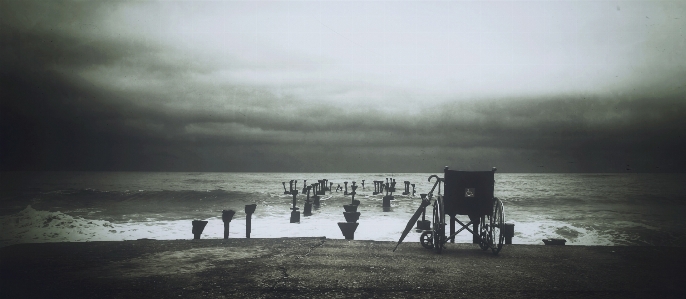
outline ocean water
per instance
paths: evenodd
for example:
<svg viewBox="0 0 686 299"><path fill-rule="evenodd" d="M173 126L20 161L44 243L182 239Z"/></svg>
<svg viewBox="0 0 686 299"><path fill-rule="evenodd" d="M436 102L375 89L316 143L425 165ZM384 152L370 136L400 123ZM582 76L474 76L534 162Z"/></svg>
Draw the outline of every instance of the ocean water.
<svg viewBox="0 0 686 299"><path fill-rule="evenodd" d="M289 224L292 196L283 194L283 181L298 180L297 187L302 190L304 179L310 184L325 178L336 185L356 181L359 186L356 197L361 203L358 210L361 214L355 238L361 240L397 241L403 229L421 201L419 194L428 192L434 184L427 181L428 173L201 173L166 172L2 172L0 182L0 246L32 242L75 242L133 240L142 238L159 239L192 239L191 220L209 220L201 238L223 238L222 209L233 209L237 212L230 225L230 238L245 238L245 204L258 204L253 216L251 238L266 238L323 236L335 239L343 239L337 223L344 221L342 206L352 199L341 192L327 192L311 216L301 215L300 223ZM506 222L515 224L514 244L542 244L543 238L566 238L568 245L617 245L686 246L686 174L524 174L496 173L495 195L504 201ZM395 179L398 183L392 209L385 211L382 207L382 195L373 195L373 180ZM403 180L416 184L416 196L399 194L404 190ZM404 242L418 242L420 233L413 229ZM471 243L470 234L464 233L457 236L457 242ZM303 211L305 195L298 194L298 208Z"/></svg>

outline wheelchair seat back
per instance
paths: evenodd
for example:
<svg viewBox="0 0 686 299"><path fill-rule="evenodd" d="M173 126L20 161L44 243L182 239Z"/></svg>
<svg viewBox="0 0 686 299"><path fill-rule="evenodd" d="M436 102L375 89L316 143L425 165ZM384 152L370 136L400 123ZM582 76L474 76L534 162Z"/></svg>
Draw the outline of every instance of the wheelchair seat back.
<svg viewBox="0 0 686 299"><path fill-rule="evenodd" d="M446 169L444 175L444 197L445 213L452 216L459 215L469 215L470 217L478 217L489 214L493 211L494 191L494 171L458 171Z"/></svg>

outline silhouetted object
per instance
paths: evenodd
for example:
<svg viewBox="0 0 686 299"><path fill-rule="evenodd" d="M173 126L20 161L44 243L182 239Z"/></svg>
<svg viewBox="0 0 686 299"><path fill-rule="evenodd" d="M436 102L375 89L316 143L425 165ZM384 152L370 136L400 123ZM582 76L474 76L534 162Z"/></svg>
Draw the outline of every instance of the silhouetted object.
<svg viewBox="0 0 686 299"><path fill-rule="evenodd" d="M354 198L356 194L356 189L359 187L355 185L356 183L357 182L353 181L351 187L352 191L350 194L352 198L351 200L351 204L355 205L359 205L360 203L360 201L359 200L355 200Z"/></svg>
<svg viewBox="0 0 686 299"><path fill-rule="evenodd" d="M342 190L342 186L341 188L340 184L338 184L336 190L337 193L339 190Z"/></svg>
<svg viewBox="0 0 686 299"><path fill-rule="evenodd" d="M318 189L319 185L319 183L315 183L311 185L311 190L313 194L312 197L314 204L318 206L320 203L320 196L318 196L316 190Z"/></svg>
<svg viewBox="0 0 686 299"><path fill-rule="evenodd" d="M343 212L343 214L346 220L346 222L357 222L360 216L360 212Z"/></svg>
<svg viewBox="0 0 686 299"><path fill-rule="evenodd" d="M390 186L391 186L390 192L396 192L396 187L395 189L396 184L396 180L394 179L393 178Z"/></svg>
<svg viewBox="0 0 686 299"><path fill-rule="evenodd" d="M192 223L192 232L194 236L194 239L200 239L200 237L204 229L208 222L208 221L193 220Z"/></svg>
<svg viewBox="0 0 686 299"><path fill-rule="evenodd" d="M360 223L352 222L338 222L338 225L344 237L349 240L354 240L354 234L359 224Z"/></svg>
<svg viewBox="0 0 686 299"><path fill-rule="evenodd" d="M290 194L290 191L286 190L285 183L286 182L282 182L284 190L284 194Z"/></svg>
<svg viewBox="0 0 686 299"><path fill-rule="evenodd" d="M256 209L256 204L250 204L245 206L244 210L246 214L246 238L250 238L251 230L251 218Z"/></svg>
<svg viewBox="0 0 686 299"><path fill-rule="evenodd" d="M332 192L333 183L330 182L329 185L329 192Z"/></svg>
<svg viewBox="0 0 686 299"><path fill-rule="evenodd" d="M307 194L306 200L304 208L304 216L308 216L312 215L311 208L312 210L312 204L310 201L310 190L311 186L307 186L306 188Z"/></svg>
<svg viewBox="0 0 686 299"><path fill-rule="evenodd" d="M308 180L304 180L303 184L303 188L301 192L303 195L306 191L307 186L306 181Z"/></svg>
<svg viewBox="0 0 686 299"><path fill-rule="evenodd" d="M362 180L362 188L364 191L364 186L365 180Z"/></svg>
<svg viewBox="0 0 686 299"><path fill-rule="evenodd" d="M374 190L372 194L375 195L379 194L379 181L373 181L374 186Z"/></svg>
<svg viewBox="0 0 686 299"><path fill-rule="evenodd" d="M401 194L404 195L408 195L410 194L409 189L410 181L404 181L405 187L405 191Z"/></svg>
<svg viewBox="0 0 686 299"><path fill-rule="evenodd" d="M412 188L412 196L415 196L416 191L415 190L415 184L411 184Z"/></svg>
<svg viewBox="0 0 686 299"><path fill-rule="evenodd" d="M565 239L545 239L541 240L546 244L544 245L565 245L566 241Z"/></svg>
<svg viewBox="0 0 686 299"><path fill-rule="evenodd" d="M235 211L231 210L223 210L222 213L222 220L224 224L224 239L228 239L229 235L229 226L232 219L235 213Z"/></svg>
<svg viewBox="0 0 686 299"><path fill-rule="evenodd" d="M311 216L312 214L311 210L312 208L312 203L311 203L308 201L306 201L304 207L304 216Z"/></svg>
<svg viewBox="0 0 686 299"><path fill-rule="evenodd" d="M430 230L431 228L431 222L425 219L426 210L426 206L423 206L422 212L421 214L422 220L417 221L417 229L424 230ZM428 195L426 194L420 194L421 197L423 202L427 200L426 196Z"/></svg>
<svg viewBox="0 0 686 299"><path fill-rule="evenodd" d="M330 191L328 179L323 179L322 190L323 192ZM324 194L326 193L322 194L322 195L326 195Z"/></svg>
<svg viewBox="0 0 686 299"><path fill-rule="evenodd" d="M346 212L356 212L358 207L358 205L351 204L349 205L344 205L344 208Z"/></svg>
<svg viewBox="0 0 686 299"><path fill-rule="evenodd" d="M389 207L391 206L390 201L393 200L394 200L394 196L392 194L392 189L390 189L389 184L390 183L387 183L385 184L386 196L383 197L383 207ZM390 195L389 193L390 191Z"/></svg>
<svg viewBox="0 0 686 299"><path fill-rule="evenodd" d="M432 248L439 254L448 241L454 241L455 236L465 229L472 234L474 241L484 250L492 249L493 254L498 254L502 247L504 239L504 208L501 200L494 196L494 187L495 167L490 171L454 171L445 166L444 171L444 179L432 174L429 178L429 183L433 177L436 181L426 199L421 202L433 202L433 211L432 230L423 232L420 238L422 246ZM446 225L446 215L450 216L450 235L446 237L445 231ZM469 216L469 222L463 223L455 215L464 215ZM445 196L440 195L440 185L445 186ZM433 192L438 187L439 195L433 200ZM407 226L413 226L416 219L411 219ZM455 231L456 222L462 226L459 230ZM422 211L418 210L417 217Z"/></svg>
<svg viewBox="0 0 686 299"><path fill-rule="evenodd" d="M296 199L298 192L297 190L293 190L292 192L293 200L292 213L291 211L290 223L299 223L300 221L300 211L297 210L299 210L296 206Z"/></svg>
<svg viewBox="0 0 686 299"><path fill-rule="evenodd" d="M426 206L430 204L430 200L423 199L420 205L420 206L413 215L407 225L400 238L393 251L395 251L407 235L414 225L414 224L422 213Z"/></svg>
<svg viewBox="0 0 686 299"><path fill-rule="evenodd" d="M320 197L316 195L313 195L311 199L312 199L314 207L315 206L319 206L320 204ZM308 191L307 189L308 195L309 198L309 192L314 189L314 184L310 185L312 186L308 186Z"/></svg>
<svg viewBox="0 0 686 299"><path fill-rule="evenodd" d="M326 185L325 180L318 180L317 191L316 189L315 195L325 195L325 191Z"/></svg>
<svg viewBox="0 0 686 299"><path fill-rule="evenodd" d="M356 184L353 180L351 187L353 191L349 194L352 196L352 203L349 205L344 205L345 212L343 214L347 222L339 222L338 225L342 233L346 239L354 239L354 233L359 223L356 223L360 216L360 212L357 212L357 208L359 204L359 201L353 199L356 193L355 191L357 188ZM343 182L346 186L346 195L348 195L347 190L347 182Z"/></svg>
<svg viewBox="0 0 686 299"><path fill-rule="evenodd" d="M512 240L514 236L514 229L515 225L511 223L506 223L504 224L503 233L505 237L505 244L512 244Z"/></svg>
<svg viewBox="0 0 686 299"><path fill-rule="evenodd" d="M289 194L292 194L293 188L293 184L294 180L290 180L289 185Z"/></svg>

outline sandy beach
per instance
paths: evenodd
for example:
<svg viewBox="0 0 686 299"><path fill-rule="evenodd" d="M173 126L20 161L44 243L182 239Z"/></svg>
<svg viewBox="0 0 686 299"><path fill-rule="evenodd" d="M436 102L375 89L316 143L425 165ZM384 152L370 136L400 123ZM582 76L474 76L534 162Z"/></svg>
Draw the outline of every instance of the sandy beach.
<svg viewBox="0 0 686 299"><path fill-rule="evenodd" d="M425 249L415 242L404 243L393 253L394 242L334 240L323 238L277 238L273 239L184 240L163 241L147 240L108 242L18 244L0 249L0 273L3 298L246 298L377 297L381 298L433 296L448 298L462 297L477 298L547 298L554 297L577 298L683 298L686 294L685 277L686 259L680 247L506 245L497 257L473 244L449 244L441 255Z"/></svg>

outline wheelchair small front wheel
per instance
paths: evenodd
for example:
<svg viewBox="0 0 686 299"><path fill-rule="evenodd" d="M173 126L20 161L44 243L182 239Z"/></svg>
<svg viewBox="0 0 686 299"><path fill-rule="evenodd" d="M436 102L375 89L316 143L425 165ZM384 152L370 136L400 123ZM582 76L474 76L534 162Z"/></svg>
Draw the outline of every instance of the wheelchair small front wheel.
<svg viewBox="0 0 686 299"><path fill-rule="evenodd" d="M427 249L433 249L434 244L433 239L433 232L431 231L425 231L421 234L420 239L420 241L422 246Z"/></svg>

